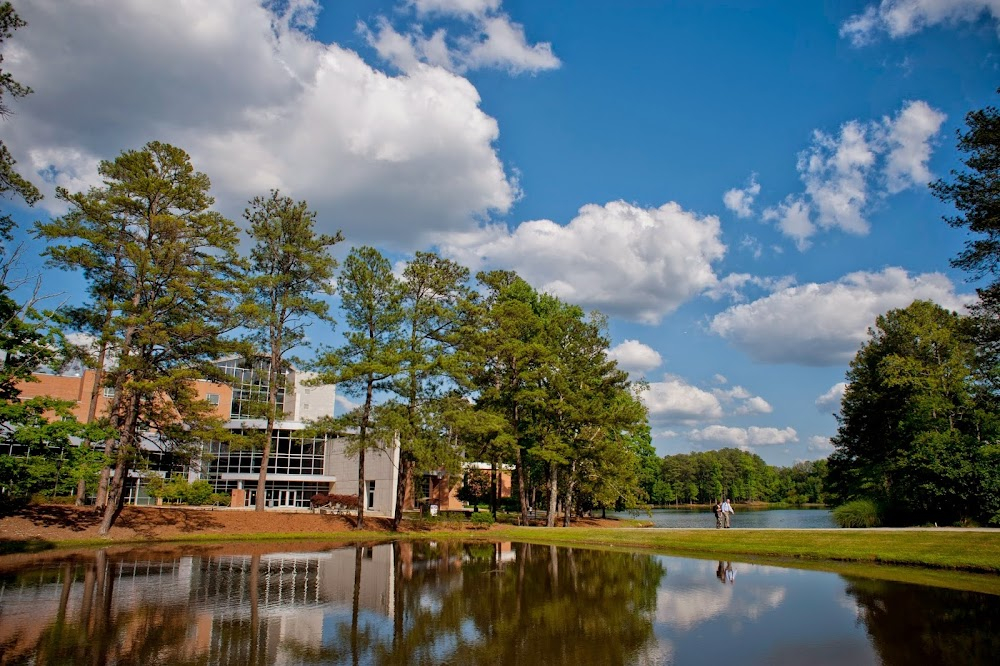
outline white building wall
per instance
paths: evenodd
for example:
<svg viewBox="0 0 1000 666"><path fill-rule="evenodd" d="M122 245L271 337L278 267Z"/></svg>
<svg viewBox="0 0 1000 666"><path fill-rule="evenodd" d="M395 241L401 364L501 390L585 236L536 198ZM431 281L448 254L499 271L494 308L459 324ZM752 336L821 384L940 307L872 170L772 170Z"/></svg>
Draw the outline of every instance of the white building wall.
<svg viewBox="0 0 1000 666"><path fill-rule="evenodd" d="M316 373L295 371L294 388L291 398L291 410L286 409L291 415L290 421L306 421L318 419L325 416L333 417L336 394L336 384L328 384L317 386L309 386L305 384L316 377Z"/></svg>
<svg viewBox="0 0 1000 666"><path fill-rule="evenodd" d="M390 517L394 513L399 463L399 445L397 440L389 450L381 449L367 449L365 459L366 503L367 501L367 482L375 480L375 491L374 504L370 511ZM334 493L356 495L358 491L358 455L345 455L345 449L350 443L349 438L337 438L328 441L325 451L325 474L336 477Z"/></svg>

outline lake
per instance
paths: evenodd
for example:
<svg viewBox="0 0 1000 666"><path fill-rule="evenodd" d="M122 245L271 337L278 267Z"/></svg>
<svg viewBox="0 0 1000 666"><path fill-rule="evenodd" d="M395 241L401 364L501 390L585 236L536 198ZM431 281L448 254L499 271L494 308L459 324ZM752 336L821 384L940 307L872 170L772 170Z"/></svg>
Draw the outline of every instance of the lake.
<svg viewBox="0 0 1000 666"><path fill-rule="evenodd" d="M742 664L1000 664L1000 596L756 564L662 556L643 552L606 551L513 543L467 543L423 541L373 545L257 544L140 548L0 557L0 664L436 664Z"/></svg>
<svg viewBox="0 0 1000 666"><path fill-rule="evenodd" d="M732 517L732 528L748 529L831 528L837 527L830 510L823 508L779 509L747 509L738 505L733 508L737 511ZM644 512L637 514L619 513L607 515L623 519L636 519L652 522L653 527L668 528L715 528L715 515L706 508L692 509L653 509L651 515Z"/></svg>

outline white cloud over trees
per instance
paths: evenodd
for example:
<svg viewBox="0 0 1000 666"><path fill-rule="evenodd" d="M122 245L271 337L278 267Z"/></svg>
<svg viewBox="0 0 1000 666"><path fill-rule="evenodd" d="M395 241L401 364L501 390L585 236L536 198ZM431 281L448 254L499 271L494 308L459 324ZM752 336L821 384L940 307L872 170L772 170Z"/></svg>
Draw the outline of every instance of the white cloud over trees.
<svg viewBox="0 0 1000 666"><path fill-rule="evenodd" d="M744 218L751 217L753 214L752 206L756 197L760 192L761 187L756 180L756 175L752 174L748 185L743 188L733 188L724 193L723 200L726 207L737 215L737 217Z"/></svg>
<svg viewBox="0 0 1000 666"><path fill-rule="evenodd" d="M790 427L783 428L751 426L747 428L733 427L718 425L713 425L700 429L695 429L689 432L688 436L692 441L708 443L725 447L736 447L746 450L757 447L789 444L798 441L798 434L794 428Z"/></svg>
<svg viewBox="0 0 1000 666"><path fill-rule="evenodd" d="M481 110L479 93L468 80L443 68L423 64L395 77L375 69L352 50L315 40L310 33L320 6L312 0L295 0L277 14L250 0L223 0L207 3L164 3L141 0L97 0L87 3L33 0L17 8L31 29L19 31L5 57L35 90L7 123L10 149L48 196L43 204L59 211L53 192L56 184L77 190L96 183L96 163L157 138L189 150L196 168L212 176L214 192L224 213L237 218L249 198L276 186L293 197L306 199L317 212L322 231L344 230L351 242L374 242L403 249L423 245L430 234L473 229L486 214L507 212L519 194L515 180L507 174L494 146L499 133L497 122Z"/></svg>
<svg viewBox="0 0 1000 666"><path fill-rule="evenodd" d="M654 325L686 301L719 284L713 267L725 254L719 219L714 216L699 216L672 202L656 208L644 208L622 201L614 201L604 205L590 204L583 206L576 217L564 226L546 219L524 222L512 231L501 225L486 227L475 232L443 235L438 243L442 252L475 270L486 265L511 268L538 289L587 308L596 308L608 314Z"/></svg>
<svg viewBox="0 0 1000 666"><path fill-rule="evenodd" d="M399 31L393 25L390 18L383 16L376 20L374 29L362 24L361 29L368 42L383 58L403 71L410 72L425 63L459 73L486 67L504 69L514 74L531 73L558 68L561 64L548 42L529 44L523 26L513 21L501 10L499 0L415 0L411 3L418 18L424 20L443 17L451 19L449 27L434 27L428 36L426 25L409 23ZM457 34L449 33L449 29L454 31L457 26L462 31Z"/></svg>
<svg viewBox="0 0 1000 666"><path fill-rule="evenodd" d="M627 339L609 350L608 356L616 361L620 368L631 373L641 374L658 367L662 364L662 356L650 346L633 339Z"/></svg>
<svg viewBox="0 0 1000 666"><path fill-rule="evenodd" d="M711 319L709 329L759 362L813 366L839 365L848 362L867 337L867 328L873 325L877 316L891 309L905 307L917 299L931 300L951 310L962 311L972 298L955 294L953 283L942 274L932 273L910 276L903 268L888 268L880 272L854 272L834 282L808 284L786 287L755 301L732 306Z"/></svg>
<svg viewBox="0 0 1000 666"><path fill-rule="evenodd" d="M815 404L820 411L827 411L831 409L835 411L839 411L840 405L847 386L847 382L839 382L831 387L828 391L816 399Z"/></svg>

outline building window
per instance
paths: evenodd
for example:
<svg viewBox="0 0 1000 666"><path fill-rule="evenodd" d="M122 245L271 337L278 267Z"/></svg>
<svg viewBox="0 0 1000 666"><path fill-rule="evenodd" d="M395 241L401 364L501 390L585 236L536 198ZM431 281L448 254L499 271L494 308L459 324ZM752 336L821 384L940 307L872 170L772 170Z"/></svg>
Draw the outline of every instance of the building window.
<svg viewBox="0 0 1000 666"><path fill-rule="evenodd" d="M113 398L115 394L115 390L114 387L103 387L103 397L108 398Z"/></svg>
<svg viewBox="0 0 1000 666"><path fill-rule="evenodd" d="M368 487L367 492L367 509L371 509L374 507L375 497L375 481L370 479L367 483Z"/></svg>
<svg viewBox="0 0 1000 666"><path fill-rule="evenodd" d="M207 393L206 398L207 402L213 405L218 406L220 401L220 395L215 393Z"/></svg>

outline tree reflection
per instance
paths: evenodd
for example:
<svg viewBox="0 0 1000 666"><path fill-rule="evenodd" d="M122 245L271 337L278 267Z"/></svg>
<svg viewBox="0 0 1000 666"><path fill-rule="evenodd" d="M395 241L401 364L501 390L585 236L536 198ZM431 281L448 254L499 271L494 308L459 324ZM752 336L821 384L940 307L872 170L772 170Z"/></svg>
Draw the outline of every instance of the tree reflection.
<svg viewBox="0 0 1000 666"><path fill-rule="evenodd" d="M641 661L653 638L656 591L665 572L658 560L649 555L510 544L473 544L424 542L361 546L318 553L212 557L185 557L148 553L113 556L102 550L87 560L27 573L18 588L35 589L46 605L41 627L22 604L20 610L25 632L7 631L0 647L0 664L237 664L253 666L278 662L352 664L474 664L577 663L623 664Z"/></svg>
<svg viewBox="0 0 1000 666"><path fill-rule="evenodd" d="M933 664L970 666L980 664L993 666L1000 651L1000 597L980 593L922 586L870 579L848 578L847 593L857 601L860 617L883 664Z"/></svg>
<svg viewBox="0 0 1000 666"><path fill-rule="evenodd" d="M376 648L375 662L386 664L467 663L474 664L581 663L618 664L633 663L651 640L656 591L665 572L657 560L648 555L575 550L515 544L516 565L499 566L497 547L489 554L457 559L452 552L441 552L438 566L422 567L403 583L407 631L400 641Z"/></svg>

